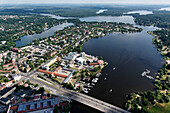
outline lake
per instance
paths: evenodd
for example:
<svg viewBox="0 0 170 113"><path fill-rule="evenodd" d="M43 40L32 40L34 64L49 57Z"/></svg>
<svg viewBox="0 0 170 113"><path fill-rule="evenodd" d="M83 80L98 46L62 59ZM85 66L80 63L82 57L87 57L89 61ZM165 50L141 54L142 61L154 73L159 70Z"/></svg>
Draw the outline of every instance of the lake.
<svg viewBox="0 0 170 113"><path fill-rule="evenodd" d="M137 11L131 11L123 14L134 14L138 13L140 15L144 15L153 14L153 12L151 11L144 10L141 10Z"/></svg>
<svg viewBox="0 0 170 113"><path fill-rule="evenodd" d="M51 18L60 19L75 19L75 17L64 17L51 14L41 14L39 15L46 16L50 16Z"/></svg>
<svg viewBox="0 0 170 113"><path fill-rule="evenodd" d="M64 24L57 25L39 34L27 35L20 38L20 40L16 41L16 47L24 46L28 44L29 43L30 43L35 39L37 39L47 37L54 35L55 32L63 29L68 26L73 25L73 23L62 23ZM85 21L89 22L96 21L100 22L104 20L108 21L107 22L111 21L112 22L119 22L126 23L135 24L133 20L133 17L131 16L121 16L117 17L107 16L98 16L94 17L90 17L80 18L81 21ZM51 18L62 19L72 19L76 17L63 17L50 14L42 14L40 15L46 16L50 16Z"/></svg>
<svg viewBox="0 0 170 113"><path fill-rule="evenodd" d="M162 67L163 63L163 58L152 43L152 38L154 37L150 35L146 32L148 31L152 31L156 29L155 27L141 27L145 30L139 33L135 33L131 34L127 33L122 34L120 33L112 33L106 36L96 39L92 39L86 42L83 47L83 51L89 54L96 56L101 56L109 63L107 67L105 67L102 71L102 75L99 80L99 81L95 86L90 92L89 95L102 100L110 103L117 106L122 107L124 103L125 101L126 103L126 95L127 95L134 92L143 91L153 90L154 88L152 81L152 80L146 78L141 76L142 72L146 70L144 69L149 69L151 72L151 76L155 77L155 73ZM111 89L114 91L110 92L110 90ZM113 68L116 67L115 71ZM103 79L106 77L106 80Z"/></svg>
<svg viewBox="0 0 170 113"><path fill-rule="evenodd" d="M35 39L37 39L47 37L54 35L55 32L63 29L68 26L73 25L72 23L65 23L58 25L54 26L47 30L39 34L28 35L26 36L21 37L21 39L17 41L16 42L16 47L23 46L28 45L26 44L30 43Z"/></svg>
<svg viewBox="0 0 170 113"><path fill-rule="evenodd" d="M170 11L170 7L166 7L168 8L162 8L158 10L165 11Z"/></svg>
<svg viewBox="0 0 170 113"><path fill-rule="evenodd" d="M80 18L81 21L92 22L96 21L97 22L104 22L102 21L110 22L125 23L135 24L133 16L116 16L118 17L114 16L95 16L91 17L88 17Z"/></svg>

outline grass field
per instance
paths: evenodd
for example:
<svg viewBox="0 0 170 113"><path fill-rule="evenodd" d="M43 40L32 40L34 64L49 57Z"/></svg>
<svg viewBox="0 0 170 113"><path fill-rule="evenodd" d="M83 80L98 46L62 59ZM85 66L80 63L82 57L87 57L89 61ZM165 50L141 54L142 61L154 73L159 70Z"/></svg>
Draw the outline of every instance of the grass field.
<svg viewBox="0 0 170 113"><path fill-rule="evenodd" d="M152 113L170 113L170 102L168 103L161 103L163 104L158 103L150 109L148 110Z"/></svg>

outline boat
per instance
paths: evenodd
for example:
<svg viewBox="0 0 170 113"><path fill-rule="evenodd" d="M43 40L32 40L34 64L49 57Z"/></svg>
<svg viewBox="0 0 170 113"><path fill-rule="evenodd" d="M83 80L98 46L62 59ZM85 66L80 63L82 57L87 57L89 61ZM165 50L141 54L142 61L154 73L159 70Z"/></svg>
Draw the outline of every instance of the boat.
<svg viewBox="0 0 170 113"><path fill-rule="evenodd" d="M91 83L91 85L96 85L93 83Z"/></svg>
<svg viewBox="0 0 170 113"><path fill-rule="evenodd" d="M115 70L117 68L115 67L112 69Z"/></svg>
<svg viewBox="0 0 170 113"><path fill-rule="evenodd" d="M140 75L145 76L146 74L146 72L144 72Z"/></svg>
<svg viewBox="0 0 170 113"><path fill-rule="evenodd" d="M86 93L88 93L88 91L83 91Z"/></svg>
<svg viewBox="0 0 170 113"><path fill-rule="evenodd" d="M150 70L146 69L145 73L146 72L148 75L150 72Z"/></svg>
<svg viewBox="0 0 170 113"><path fill-rule="evenodd" d="M145 76L149 76L147 74L151 73L149 72L151 71L147 69L140 75Z"/></svg>
<svg viewBox="0 0 170 113"><path fill-rule="evenodd" d="M108 79L106 78L105 76L104 80Z"/></svg>
<svg viewBox="0 0 170 113"><path fill-rule="evenodd" d="M112 92L112 89L110 89L110 92Z"/></svg>
<svg viewBox="0 0 170 113"><path fill-rule="evenodd" d="M95 78L91 81L95 83L98 81L98 78Z"/></svg>

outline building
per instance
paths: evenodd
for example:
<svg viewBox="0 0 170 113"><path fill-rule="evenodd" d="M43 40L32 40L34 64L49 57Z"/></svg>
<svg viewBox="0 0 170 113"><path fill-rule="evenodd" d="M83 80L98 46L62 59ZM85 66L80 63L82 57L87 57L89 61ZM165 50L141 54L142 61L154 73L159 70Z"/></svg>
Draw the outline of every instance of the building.
<svg viewBox="0 0 170 113"><path fill-rule="evenodd" d="M51 57L57 53L56 49L55 51L54 49L49 55L50 57L51 55Z"/></svg>
<svg viewBox="0 0 170 113"><path fill-rule="evenodd" d="M65 57L64 58L64 59L72 61L75 60L76 56L77 58L77 53L75 52L71 52Z"/></svg>
<svg viewBox="0 0 170 113"><path fill-rule="evenodd" d="M84 64L86 61L87 60L82 57L78 57L77 59L76 57L76 61L81 64Z"/></svg>
<svg viewBox="0 0 170 113"><path fill-rule="evenodd" d="M15 48L13 48L12 51L17 52L21 52L21 49Z"/></svg>
<svg viewBox="0 0 170 113"><path fill-rule="evenodd" d="M29 72L31 69L29 66L26 70L26 72Z"/></svg>
<svg viewBox="0 0 170 113"><path fill-rule="evenodd" d="M10 87L13 83L14 80L7 82L5 84L6 87Z"/></svg>
<svg viewBox="0 0 170 113"><path fill-rule="evenodd" d="M21 75L20 74L17 74L13 75L14 82L15 81L19 81L21 79Z"/></svg>
<svg viewBox="0 0 170 113"><path fill-rule="evenodd" d="M10 112L15 111L17 111L17 113L21 113L30 112L41 110L49 108L54 108L56 106L60 106L59 102L60 104L60 99L57 97L52 99L47 99L35 101L32 102L22 103L15 105L11 106L10 108Z"/></svg>

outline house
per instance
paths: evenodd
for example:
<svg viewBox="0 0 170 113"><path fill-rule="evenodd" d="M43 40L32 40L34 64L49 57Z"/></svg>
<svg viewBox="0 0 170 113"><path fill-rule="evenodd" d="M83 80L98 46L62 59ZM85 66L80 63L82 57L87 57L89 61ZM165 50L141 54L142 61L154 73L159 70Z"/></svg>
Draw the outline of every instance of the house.
<svg viewBox="0 0 170 113"><path fill-rule="evenodd" d="M13 83L14 80L7 82L5 84L6 87L10 87Z"/></svg>
<svg viewBox="0 0 170 113"><path fill-rule="evenodd" d="M29 72L31 69L29 66L26 70L26 72Z"/></svg>
<svg viewBox="0 0 170 113"><path fill-rule="evenodd" d="M57 53L56 49L55 51L54 49L49 55L50 57L51 55L51 57Z"/></svg>
<svg viewBox="0 0 170 113"><path fill-rule="evenodd" d="M18 83L19 86L24 84L23 83L22 81Z"/></svg>
<svg viewBox="0 0 170 113"><path fill-rule="evenodd" d="M21 52L21 49L15 48L13 48L12 51L20 53L18 52Z"/></svg>
<svg viewBox="0 0 170 113"><path fill-rule="evenodd" d="M0 90L2 90L7 87L3 84L0 85Z"/></svg>

